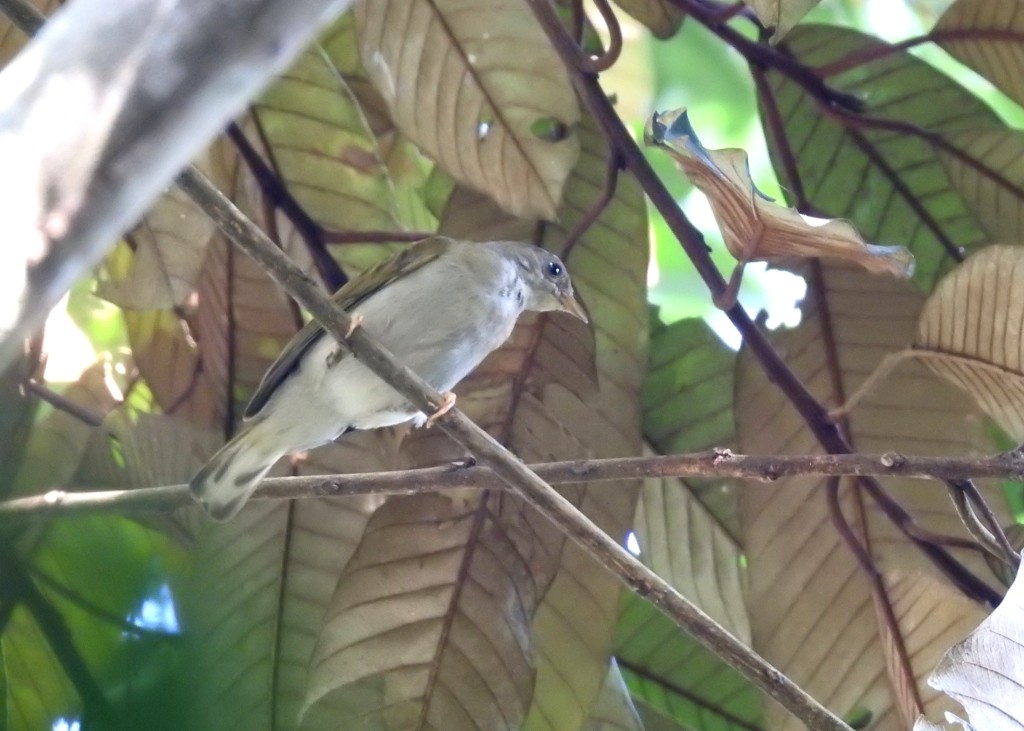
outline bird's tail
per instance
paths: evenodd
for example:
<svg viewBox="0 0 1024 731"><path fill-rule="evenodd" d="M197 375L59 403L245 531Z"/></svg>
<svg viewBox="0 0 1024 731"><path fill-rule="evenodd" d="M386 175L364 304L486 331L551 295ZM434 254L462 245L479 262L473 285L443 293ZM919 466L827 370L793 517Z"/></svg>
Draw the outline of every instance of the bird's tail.
<svg viewBox="0 0 1024 731"><path fill-rule="evenodd" d="M201 502L212 518L219 521L227 520L237 514L264 476L284 452L265 443L259 428L261 421L254 421L246 426L218 451L191 480L190 489L194 497Z"/></svg>

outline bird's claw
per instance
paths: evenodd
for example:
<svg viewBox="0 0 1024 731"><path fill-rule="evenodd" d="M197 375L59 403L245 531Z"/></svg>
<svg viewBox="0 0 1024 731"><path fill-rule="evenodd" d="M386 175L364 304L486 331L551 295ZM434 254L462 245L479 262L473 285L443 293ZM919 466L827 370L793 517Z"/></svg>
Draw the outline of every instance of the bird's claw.
<svg viewBox="0 0 1024 731"><path fill-rule="evenodd" d="M442 404L428 418L425 423L425 428L430 428L438 420L452 409L456 402L456 395L452 392L447 392L442 395Z"/></svg>
<svg viewBox="0 0 1024 731"><path fill-rule="evenodd" d="M350 317L350 323L345 335L346 338L349 338L357 328L361 327L364 319L362 315L358 313L353 313Z"/></svg>

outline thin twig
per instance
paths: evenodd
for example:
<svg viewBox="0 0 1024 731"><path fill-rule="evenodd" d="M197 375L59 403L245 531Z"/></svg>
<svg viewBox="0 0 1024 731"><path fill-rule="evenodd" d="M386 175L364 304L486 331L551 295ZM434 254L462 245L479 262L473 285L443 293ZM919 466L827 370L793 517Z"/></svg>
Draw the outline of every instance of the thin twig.
<svg viewBox="0 0 1024 731"><path fill-rule="evenodd" d="M437 425L480 459L488 463L497 475L514 487L521 496L636 593L651 602L676 623L813 729L837 731L849 731L849 727L774 667L732 635L599 528L573 504L538 477L504 447L455 408L438 418ZM211 216L222 232L263 266L309 312L340 342L345 344L365 365L425 413L436 412L444 403L443 397L385 350L363 328L353 328L350 316L340 309L253 224L199 172L192 167L177 179L182 188Z"/></svg>
<svg viewBox="0 0 1024 731"><path fill-rule="evenodd" d="M58 410L63 411L73 416L89 426L97 427L102 425L104 418L103 416L84 407L57 393L42 383L33 379L27 379L23 384L26 391L35 395L54 406Z"/></svg>
<svg viewBox="0 0 1024 731"><path fill-rule="evenodd" d="M773 482L782 478L798 476L880 476L928 479L960 479L968 475L1024 481L1024 458L1014 452L986 457L955 458L906 456L892 453L878 455L858 454L828 455L743 455L720 449L692 454L584 460L533 464L530 469L550 484L590 483L631 479L713 477ZM254 495L254 499L288 499L375 494L413 494L456 488L501 489L508 487L489 467L458 463L430 468L345 475L324 475L264 479ZM21 517L48 514L66 516L102 512L171 511L194 504L184 484L136 489L97 491L59 490L0 502L0 517Z"/></svg>
<svg viewBox="0 0 1024 731"><path fill-rule="evenodd" d="M608 70L618 59L621 54L623 43L623 38L620 24L615 14L607 0L594 0L594 5L598 10L605 24L609 34L609 42L608 47L601 55L588 56L581 50L578 60L581 70L592 73L598 73Z"/></svg>
<svg viewBox="0 0 1024 731"><path fill-rule="evenodd" d="M342 231L325 229L323 233L325 243L330 244L388 243L413 243L433 236L434 232L420 231L386 230L370 230L362 231L358 230Z"/></svg>

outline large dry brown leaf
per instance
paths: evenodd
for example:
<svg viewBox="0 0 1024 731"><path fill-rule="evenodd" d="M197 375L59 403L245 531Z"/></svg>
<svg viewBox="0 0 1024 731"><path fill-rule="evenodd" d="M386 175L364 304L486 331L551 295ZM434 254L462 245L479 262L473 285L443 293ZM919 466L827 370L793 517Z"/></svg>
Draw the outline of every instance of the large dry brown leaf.
<svg viewBox="0 0 1024 731"><path fill-rule="evenodd" d="M978 72L1019 103L1024 102L1024 9L1014 0L957 0L944 13L933 29L940 46L961 62Z"/></svg>
<svg viewBox="0 0 1024 731"><path fill-rule="evenodd" d="M929 706L936 696L922 681L951 640L978 621L981 609L962 599L922 558L852 483L844 483L839 497L845 515L883 573L884 590L873 595L870 581L836 531L827 506L824 480L796 478L747 486L741 499L745 546L750 568L749 604L755 648L814 696L841 715L863 708L872 714L876 729L906 728L917 714L913 687ZM809 293L800 327L772 338L795 373L821 402L835 406L858 386L882 358L911 339L922 298L910 285L838 267L813 267L810 272ZM867 452L902 450L917 454L971 454L986 448L982 420L966 398L914 363L873 391L848 421L854 449ZM769 381L748 351L742 352L737 375L737 414L740 448L751 453L814 453L822 450L784 395ZM888 479L884 485L907 507L920 525L939 533L964 535L942 487L918 481ZM963 556L971 569L991 580L980 558ZM1006 517L997 489L988 493L995 511ZM774 717L780 728L797 728L795 719L782 720L776 707ZM901 661L896 641L904 642L910 664ZM897 622L892 628L883 617L890 609Z"/></svg>
<svg viewBox="0 0 1024 731"><path fill-rule="evenodd" d="M1024 249L1018 246L996 245L981 250L944 278L935 289L921 312L914 351L930 369L971 394L986 413L1016 441L1024 441L1024 287L1021 282L1024 271Z"/></svg>
<svg viewBox="0 0 1024 731"><path fill-rule="evenodd" d="M369 515L380 502L375 498L301 500L294 503L253 501L229 524L206 525L197 538L192 574L181 588L182 623L190 628L190 656L202 685L193 689L194 728L221 731L230 729L286 731L299 728L299 713L307 687L307 671L327 603L344 566L358 544ZM393 434L365 432L312 452L300 471L308 474L371 471L394 466ZM305 726L312 731L337 728L326 720Z"/></svg>
<svg viewBox="0 0 1024 731"><path fill-rule="evenodd" d="M529 615L536 602L534 578L523 548L500 525L501 495L490 492L466 503L436 494L389 501L374 514L353 557L345 567L327 611L310 667L306 716L332 718L337 727L398 728L420 731L486 731L497 728L517 728L526 712L534 684L529 635Z"/></svg>
<svg viewBox="0 0 1024 731"><path fill-rule="evenodd" d="M758 191L750 176L746 151L736 148L708 150L700 143L684 108L673 111L653 114L645 129L645 143L668 150L690 181L707 196L727 248L741 262L760 260L775 261L791 258L826 258L855 263L869 271L905 278L913 274L914 258L905 247L868 244L847 221L831 220L820 225L812 225L795 209L778 205Z"/></svg>
<svg viewBox="0 0 1024 731"><path fill-rule="evenodd" d="M561 198L563 185L578 156L579 146L574 128L580 114L568 74L527 7L516 0L374 0L357 3L355 10L363 62L374 85L380 91L398 127L426 153L460 181L490 195L513 214L554 217ZM566 134L556 141L534 132L534 124L550 122Z"/></svg>
<svg viewBox="0 0 1024 731"><path fill-rule="evenodd" d="M458 189L442 215L442 232L470 239L511 238L538 243L565 256L578 293L591 314L593 335L573 320L552 315L524 319L506 346L494 354L463 386L467 397L460 400L474 417L526 460L585 456L606 457L640 453L639 394L646 363L647 320L646 303L647 232L643 198L633 177L620 174L616 195L597 221L566 255L565 237L599 198L605 182L608 148L589 120L579 129L583 152L567 183L558 225L510 219L480 196ZM534 619L538 669L537 690L524 729L580 729L604 680L612 644L620 586L576 545L566 545L559 564L542 566L549 576L557 568L557 575ZM631 524L637 490L623 485L572 489L564 492L613 537L623 540ZM559 544L562 537L530 509L523 515L543 545Z"/></svg>

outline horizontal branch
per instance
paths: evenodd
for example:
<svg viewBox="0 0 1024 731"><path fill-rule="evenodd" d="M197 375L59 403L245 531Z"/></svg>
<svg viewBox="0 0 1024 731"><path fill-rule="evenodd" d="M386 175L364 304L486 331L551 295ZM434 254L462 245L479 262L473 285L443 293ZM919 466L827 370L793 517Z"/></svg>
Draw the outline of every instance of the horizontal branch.
<svg viewBox="0 0 1024 731"><path fill-rule="evenodd" d="M878 455L861 454L764 456L735 454L724 448L692 454L566 461L534 464L528 467L549 485L651 478L732 478L770 482L789 476L893 476L943 480L973 477L1001 478L1024 482L1024 455L1018 452L975 458L920 457L889 453ZM509 486L490 467L463 462L428 468L357 474L321 475L264 479L252 499L275 500L375 494L407 495L456 488L505 489ZM81 491L59 490L0 502L0 517L51 515L65 516L109 512L137 512L172 511L194 504L186 484L126 490Z"/></svg>

